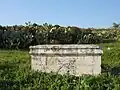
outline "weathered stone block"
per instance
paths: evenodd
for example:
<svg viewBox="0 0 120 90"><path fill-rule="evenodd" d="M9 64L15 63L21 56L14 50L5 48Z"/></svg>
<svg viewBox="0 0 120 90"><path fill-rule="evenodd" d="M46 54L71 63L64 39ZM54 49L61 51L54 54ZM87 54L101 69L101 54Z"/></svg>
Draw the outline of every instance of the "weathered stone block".
<svg viewBox="0 0 120 90"><path fill-rule="evenodd" d="M65 74L69 72L72 75L78 76L84 74L86 74L97 75L101 73L101 57L102 51L100 47L96 45L77 45L71 44L73 45L42 45L30 46L30 52L29 52L31 56L31 66L33 70L38 70L44 72L48 72L48 73L52 71L52 72L56 72L60 74Z"/></svg>

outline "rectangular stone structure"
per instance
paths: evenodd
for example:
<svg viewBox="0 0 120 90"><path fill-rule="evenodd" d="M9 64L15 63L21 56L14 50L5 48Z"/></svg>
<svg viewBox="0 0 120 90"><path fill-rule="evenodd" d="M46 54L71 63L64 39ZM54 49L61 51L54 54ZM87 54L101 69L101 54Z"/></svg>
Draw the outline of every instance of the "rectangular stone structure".
<svg viewBox="0 0 120 90"><path fill-rule="evenodd" d="M30 46L30 52L29 52L31 56L31 66L32 70L36 70L49 73L52 72L58 73L59 74L63 74L61 75L68 73L72 75L79 76L85 74L96 75L101 74L101 54L103 53L100 47L96 45L90 45L84 44L78 45L74 44L66 45L68 44L63 44L61 45L42 45Z"/></svg>

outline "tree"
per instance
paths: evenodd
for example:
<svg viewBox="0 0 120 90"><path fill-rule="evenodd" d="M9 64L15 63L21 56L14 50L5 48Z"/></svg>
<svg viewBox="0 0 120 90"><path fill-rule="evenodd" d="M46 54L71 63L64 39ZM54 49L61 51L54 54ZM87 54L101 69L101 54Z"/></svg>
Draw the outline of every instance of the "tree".
<svg viewBox="0 0 120 90"><path fill-rule="evenodd" d="M116 29L120 27L120 24L118 24L114 22L113 25L114 28Z"/></svg>

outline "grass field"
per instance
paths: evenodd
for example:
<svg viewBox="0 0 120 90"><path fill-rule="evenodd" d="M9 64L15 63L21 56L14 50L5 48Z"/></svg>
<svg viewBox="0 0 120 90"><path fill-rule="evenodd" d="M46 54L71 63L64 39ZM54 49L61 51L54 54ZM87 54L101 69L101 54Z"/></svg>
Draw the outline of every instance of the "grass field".
<svg viewBox="0 0 120 90"><path fill-rule="evenodd" d="M87 75L86 76L76 77L68 75L60 76L62 75L55 75L51 73L50 74L44 73L40 73L31 71L30 64L30 57L28 53L30 51L12 50L0 50L0 90L119 90L120 88L120 75L119 77L120 71L120 43L108 43L106 44L100 44L100 46L104 46L103 50L102 61L102 74L96 77Z"/></svg>

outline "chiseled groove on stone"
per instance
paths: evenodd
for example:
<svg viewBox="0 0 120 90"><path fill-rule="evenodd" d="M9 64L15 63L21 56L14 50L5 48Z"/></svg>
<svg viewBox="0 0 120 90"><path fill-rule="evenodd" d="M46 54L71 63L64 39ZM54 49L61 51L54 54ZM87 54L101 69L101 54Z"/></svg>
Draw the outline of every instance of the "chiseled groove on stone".
<svg viewBox="0 0 120 90"><path fill-rule="evenodd" d="M81 54L77 53L62 53L64 54L56 53L29 53L32 55L36 55L49 56L54 56L52 55L57 56L87 56L85 55L89 56L92 56L101 55L101 53L79 53Z"/></svg>
<svg viewBox="0 0 120 90"><path fill-rule="evenodd" d="M64 45L58 44L60 45L41 45L31 46L28 48L33 49L31 48L39 49L43 48L44 49L51 48L55 47L53 48L59 48L64 49L68 48L75 49L85 49L89 48L90 49L94 48L95 49L100 48L100 46L94 45L91 44L91 45L84 44L80 45L82 44L78 45L73 44L67 45L69 44L62 44Z"/></svg>

